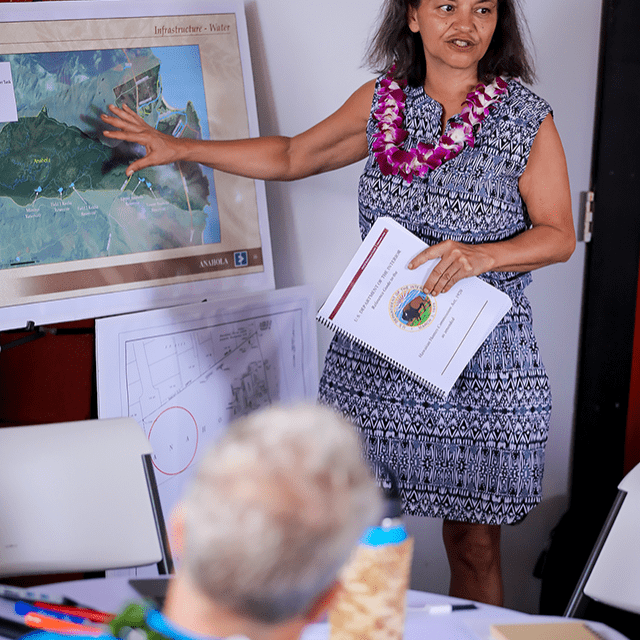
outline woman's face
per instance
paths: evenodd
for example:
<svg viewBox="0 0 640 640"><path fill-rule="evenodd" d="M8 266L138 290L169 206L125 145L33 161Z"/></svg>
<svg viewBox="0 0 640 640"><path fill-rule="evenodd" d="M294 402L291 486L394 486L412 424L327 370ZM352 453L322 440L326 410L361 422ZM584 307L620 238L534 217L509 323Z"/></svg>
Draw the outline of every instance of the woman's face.
<svg viewBox="0 0 640 640"><path fill-rule="evenodd" d="M411 31L421 35L426 59L427 71L439 68L443 70L469 70L477 73L478 62L483 58L490 44L497 24L498 12L498 0L451 0L447 2L443 0L422 0L417 8L410 7L408 13L408 25Z"/></svg>

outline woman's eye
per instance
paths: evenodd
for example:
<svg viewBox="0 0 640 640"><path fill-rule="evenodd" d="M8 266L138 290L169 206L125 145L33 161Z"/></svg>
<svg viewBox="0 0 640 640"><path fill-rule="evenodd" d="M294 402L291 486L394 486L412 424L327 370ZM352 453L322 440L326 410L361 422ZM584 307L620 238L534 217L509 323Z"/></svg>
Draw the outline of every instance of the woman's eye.
<svg viewBox="0 0 640 640"><path fill-rule="evenodd" d="M443 5L439 7L442 10L446 12L449 12L453 10L453 6L451 5Z"/></svg>

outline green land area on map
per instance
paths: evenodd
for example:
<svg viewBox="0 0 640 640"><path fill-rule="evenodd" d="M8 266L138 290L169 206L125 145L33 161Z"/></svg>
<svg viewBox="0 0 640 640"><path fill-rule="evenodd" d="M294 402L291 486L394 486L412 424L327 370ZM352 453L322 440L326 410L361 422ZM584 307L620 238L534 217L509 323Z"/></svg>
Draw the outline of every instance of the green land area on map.
<svg viewBox="0 0 640 640"><path fill-rule="evenodd" d="M129 148L100 136L99 115L110 102L129 105L158 130L181 137L201 137L199 117L190 101L184 109L173 109L163 101L160 63L150 50L116 50L52 54L24 54L0 57L11 62L19 120L4 125L0 131L0 268L84 259L201 244L207 216L204 210L209 203L210 185L198 164L143 169L127 180L125 169L134 157Z"/></svg>

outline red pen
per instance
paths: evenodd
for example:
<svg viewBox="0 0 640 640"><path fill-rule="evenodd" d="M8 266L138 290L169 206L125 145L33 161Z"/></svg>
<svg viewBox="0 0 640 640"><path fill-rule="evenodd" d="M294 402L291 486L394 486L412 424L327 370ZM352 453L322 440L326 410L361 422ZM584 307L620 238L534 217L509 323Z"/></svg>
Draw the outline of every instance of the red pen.
<svg viewBox="0 0 640 640"><path fill-rule="evenodd" d="M88 608L65 605L61 605L42 602L37 602L33 605L40 608L75 616L81 617L93 622L103 624L107 624L115 618L115 614L108 613Z"/></svg>
<svg viewBox="0 0 640 640"><path fill-rule="evenodd" d="M24 616L24 621L26 625L33 628L56 632L68 635L73 635L98 636L103 634L103 631L99 628L81 624L74 623L58 619L53 617L31 612Z"/></svg>

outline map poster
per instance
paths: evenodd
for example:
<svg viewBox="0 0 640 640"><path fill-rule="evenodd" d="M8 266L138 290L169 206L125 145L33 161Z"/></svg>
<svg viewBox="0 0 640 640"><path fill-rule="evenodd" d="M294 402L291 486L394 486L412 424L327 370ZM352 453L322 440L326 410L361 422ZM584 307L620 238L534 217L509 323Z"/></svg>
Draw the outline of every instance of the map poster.
<svg viewBox="0 0 640 640"><path fill-rule="evenodd" d="M263 184L226 174L192 162L143 169L127 179L125 168L144 151L136 145L106 138L100 116L110 104L127 105L158 130L179 138L230 139L258 135L243 6L236 2L140 2L114 2L83 1L23 4L8 11L0 25L0 79L3 101L0 125L0 328L15 328L23 321L47 322L108 315L199 300L212 291L273 288L273 272Z"/></svg>
<svg viewBox="0 0 640 640"><path fill-rule="evenodd" d="M203 451L222 434L230 422L253 411L278 403L292 403L316 398L318 382L315 304L310 287L297 287L259 293L248 293L222 300L96 320L98 412L100 418L131 416L136 419L153 445L152 457L164 518L168 519ZM145 570L135 570L136 575L146 575Z"/></svg>

